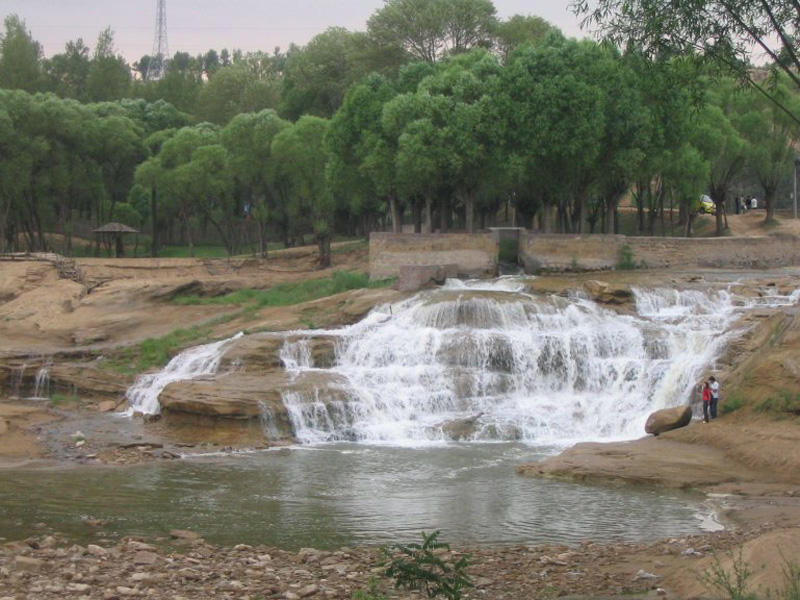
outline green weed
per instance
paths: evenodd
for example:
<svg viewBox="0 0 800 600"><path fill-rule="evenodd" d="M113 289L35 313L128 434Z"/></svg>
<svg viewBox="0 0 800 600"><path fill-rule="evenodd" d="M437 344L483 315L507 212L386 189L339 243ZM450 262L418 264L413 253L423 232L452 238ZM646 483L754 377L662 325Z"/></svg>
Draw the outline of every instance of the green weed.
<svg viewBox="0 0 800 600"><path fill-rule="evenodd" d="M753 574L749 566L743 558L740 547L736 555L732 549L725 553L732 561L732 571L728 571L723 565L718 554L714 553L714 559L710 567L701 573L697 574L698 580L710 590L723 593L725 598L732 600L757 600L756 594L750 591L748 581Z"/></svg>
<svg viewBox="0 0 800 600"><path fill-rule="evenodd" d="M720 408L721 415L726 415L734 412L742 408L747 403L745 398L740 392L734 392L723 402Z"/></svg>
<svg viewBox="0 0 800 600"><path fill-rule="evenodd" d="M463 556L455 562L443 557L450 549L449 545L438 541L440 530L428 535L422 532L423 544L395 545L385 552L390 561L385 574L394 579L396 588L403 588L422 592L429 598L443 597L449 600L461 600L461 589L474 587L465 571L469 564L469 556Z"/></svg>
<svg viewBox="0 0 800 600"><path fill-rule="evenodd" d="M797 393L793 394L786 390L782 390L777 397L770 396L756 406L757 412L778 414L789 413L795 415L800 415L800 394Z"/></svg>

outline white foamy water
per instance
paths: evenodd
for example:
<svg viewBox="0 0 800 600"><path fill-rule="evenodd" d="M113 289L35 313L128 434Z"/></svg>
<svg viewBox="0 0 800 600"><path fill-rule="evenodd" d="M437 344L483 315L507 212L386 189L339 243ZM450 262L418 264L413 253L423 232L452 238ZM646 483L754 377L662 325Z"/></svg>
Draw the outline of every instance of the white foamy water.
<svg viewBox="0 0 800 600"><path fill-rule="evenodd" d="M243 336L241 332L231 338L208 344L191 348L175 356L162 371L157 373L140 375L134 384L127 390L126 395L129 405L128 415L138 412L145 414L160 414L160 406L158 398L162 390L171 383L185 380L189 380L216 373L220 362L229 344Z"/></svg>
<svg viewBox="0 0 800 600"><path fill-rule="evenodd" d="M519 441L540 446L564 446L591 440L623 440L641 437L648 414L658 409L686 404L695 399L697 382L713 367L730 339L742 332L734 326L741 312L757 308L791 306L800 300L800 290L786 296L769 289L759 298L740 297L728 290L635 289L635 314L619 314L578 295L569 298L528 295L523 279L511 277L495 281L453 282L400 303L376 308L363 321L343 329L309 332L289 331L279 355L293 383L281 396L296 440L310 444L347 440L401 446L437 445L456 439L468 441ZM226 349L242 334L231 339L190 349L175 357L161 373L141 376L127 392L132 412L159 413L158 395L170 383L214 374ZM313 337L334 338L336 357L332 368L313 364ZM264 404L261 411L264 430L277 437L275 417Z"/></svg>
<svg viewBox="0 0 800 600"><path fill-rule="evenodd" d="M336 365L326 371L347 381L344 401L340 389L334 400L323 388L284 394L284 401L298 441L310 443L345 439L399 445L434 443L453 438L452 423L469 422L468 439L479 441L518 440L533 444L562 446L589 440L621 440L641 437L647 416L654 410L688 403L702 374L711 367L734 332L733 325L739 312L758 306L779 306L797 303L798 296L769 295L755 299L737 297L726 291L635 290L637 315L621 315L581 298L538 298L522 293L519 283L508 277L494 286L489 282L451 283L441 289L422 293L403 303L378 309L366 323L320 335L339 336ZM306 340L287 343L282 353L287 370L298 375L313 368Z"/></svg>

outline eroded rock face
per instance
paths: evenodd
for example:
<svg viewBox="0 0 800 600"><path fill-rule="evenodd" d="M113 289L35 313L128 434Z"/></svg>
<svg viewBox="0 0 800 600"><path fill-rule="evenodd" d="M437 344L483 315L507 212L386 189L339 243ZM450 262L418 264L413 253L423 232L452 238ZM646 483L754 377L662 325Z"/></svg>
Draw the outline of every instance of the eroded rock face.
<svg viewBox="0 0 800 600"><path fill-rule="evenodd" d="M295 413L311 413L322 419L333 418L331 411L346 411L348 396L344 380L338 376L330 373L312 371L295 376L283 371L274 371L257 375L231 373L215 378L176 382L167 386L160 395L161 407L167 415L186 414L221 420L220 425L226 420L242 421L259 419L263 422L266 435L277 440L294 439L294 433L284 396L290 393ZM337 415L337 421L346 420L346 415Z"/></svg>
<svg viewBox="0 0 800 600"><path fill-rule="evenodd" d="M645 429L646 433L656 435L671 430L683 427L690 423L692 416L692 411L691 406L681 406L677 407L656 411L649 416L646 422Z"/></svg>
<svg viewBox="0 0 800 600"><path fill-rule="evenodd" d="M332 337L319 336L311 337L300 334L287 336L270 334L257 334L244 337L226 352L221 364L221 370L232 369L243 373L260 372L283 369L284 365L280 355L283 345L301 343L306 345L312 362L312 366L319 368L329 368L335 364L335 347L336 339Z"/></svg>

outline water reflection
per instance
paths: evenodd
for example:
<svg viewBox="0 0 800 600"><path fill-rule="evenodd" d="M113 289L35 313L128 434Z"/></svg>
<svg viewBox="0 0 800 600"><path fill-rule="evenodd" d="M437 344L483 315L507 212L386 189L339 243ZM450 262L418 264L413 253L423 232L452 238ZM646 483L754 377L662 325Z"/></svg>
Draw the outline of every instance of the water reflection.
<svg viewBox="0 0 800 600"><path fill-rule="evenodd" d="M272 545L292 549L303 547L336 548L345 545L417 540L421 531L443 530L443 537L454 544L505 544L576 543L585 538L600 540L640 540L699 531L703 498L651 489L623 490L528 478L515 475L515 465L538 460L544 451L514 444L459 445L411 449L342 444L208 459L196 459L124 469L0 472L0 535L9 539L30 536L33 524L41 522L86 542L96 534L86 524L86 519L103 519L109 523L104 531L111 536L136 535L159 537L174 528L196 530L211 542L225 544L246 543Z"/></svg>

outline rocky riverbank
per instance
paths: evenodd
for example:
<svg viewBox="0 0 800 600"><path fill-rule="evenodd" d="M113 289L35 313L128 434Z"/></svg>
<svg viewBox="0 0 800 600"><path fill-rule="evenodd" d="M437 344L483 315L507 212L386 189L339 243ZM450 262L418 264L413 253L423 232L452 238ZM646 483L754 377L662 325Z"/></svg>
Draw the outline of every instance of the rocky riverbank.
<svg viewBox="0 0 800 600"><path fill-rule="evenodd" d="M44 534L0 546L0 595L5 600L115 599L140 598L172 600L237 599L349 599L374 585L388 598L417 599L422 595L393 588L393 581L384 576L386 558L380 548L344 548L331 552L305 548L295 553L263 546L238 545L231 547L212 546L190 531L173 531L170 539L150 540L127 538L115 545L76 545L56 534ZM646 544L595 544L588 540L575 549L561 546L458 549L439 554L446 562L469 555L468 573L475 587L464 591L463 599L522 600L563 597L588 599L623 596L630 598L686 598L713 593L699 581L718 557L726 568L732 569L727 551L741 552L745 560L759 560L753 580L755 586L772 579L782 563L772 546L786 551L800 544L800 530L765 526L729 533L685 537Z"/></svg>

